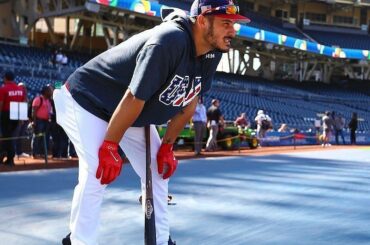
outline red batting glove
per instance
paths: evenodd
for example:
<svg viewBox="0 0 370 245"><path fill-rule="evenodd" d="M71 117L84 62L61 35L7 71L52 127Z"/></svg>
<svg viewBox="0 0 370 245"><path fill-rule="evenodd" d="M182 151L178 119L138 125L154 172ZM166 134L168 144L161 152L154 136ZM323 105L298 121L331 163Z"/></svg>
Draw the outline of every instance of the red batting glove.
<svg viewBox="0 0 370 245"><path fill-rule="evenodd" d="M175 157L173 151L173 144L168 144L162 143L157 154L158 173L161 174L163 173L163 179L166 179L172 176L175 171L177 167L178 162Z"/></svg>
<svg viewBox="0 0 370 245"><path fill-rule="evenodd" d="M109 184L116 179L116 177L120 174L123 162L122 158L118 152L118 147L119 147L117 143L105 140L104 141L101 146L100 146L98 155L99 159L99 163L98 168L96 174L96 178L100 180L101 184Z"/></svg>

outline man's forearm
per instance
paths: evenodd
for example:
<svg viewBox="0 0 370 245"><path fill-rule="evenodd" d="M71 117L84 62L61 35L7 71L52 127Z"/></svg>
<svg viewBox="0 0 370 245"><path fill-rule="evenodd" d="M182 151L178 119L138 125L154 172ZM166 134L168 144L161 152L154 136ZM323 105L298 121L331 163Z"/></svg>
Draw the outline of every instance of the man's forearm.
<svg viewBox="0 0 370 245"><path fill-rule="evenodd" d="M109 123L106 134L105 139L106 140L118 143L122 138L127 129L132 126L144 107L145 101L138 99L132 94L130 90L127 90L124 96L119 104L115 110Z"/></svg>
<svg viewBox="0 0 370 245"><path fill-rule="evenodd" d="M174 143L177 137L186 124L187 123L189 122L194 113L197 104L198 98L194 98L192 102L179 113L174 117L172 118L168 124L168 126L165 134L162 141L163 143L172 144Z"/></svg>

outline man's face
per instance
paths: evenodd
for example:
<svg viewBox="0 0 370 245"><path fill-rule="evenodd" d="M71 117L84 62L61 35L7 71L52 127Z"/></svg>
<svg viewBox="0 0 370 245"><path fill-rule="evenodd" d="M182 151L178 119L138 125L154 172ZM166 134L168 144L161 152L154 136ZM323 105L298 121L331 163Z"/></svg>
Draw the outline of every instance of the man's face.
<svg viewBox="0 0 370 245"><path fill-rule="evenodd" d="M203 35L204 38L209 44L212 48L218 50L223 53L228 52L231 47L231 41L235 36L236 32L234 28L235 21L229 19L221 18L214 16L207 16L206 19L207 22L206 29Z"/></svg>

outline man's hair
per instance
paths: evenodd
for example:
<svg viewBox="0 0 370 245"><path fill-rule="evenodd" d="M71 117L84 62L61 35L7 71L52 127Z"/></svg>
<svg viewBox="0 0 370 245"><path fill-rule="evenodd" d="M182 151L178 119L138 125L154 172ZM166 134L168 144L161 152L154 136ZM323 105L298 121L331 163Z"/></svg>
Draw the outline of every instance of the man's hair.
<svg viewBox="0 0 370 245"><path fill-rule="evenodd" d="M4 78L9 81L13 81L14 80L14 76L13 72L9 71L7 71L6 73L5 71Z"/></svg>
<svg viewBox="0 0 370 245"><path fill-rule="evenodd" d="M211 15L207 15L203 17L207 18L211 23L212 25L214 21L214 17L216 16ZM189 18L193 25L196 21L198 16L189 16Z"/></svg>
<svg viewBox="0 0 370 245"><path fill-rule="evenodd" d="M44 86L43 86L40 92L42 93L40 94L45 94L46 92L50 90L50 85L46 85Z"/></svg>

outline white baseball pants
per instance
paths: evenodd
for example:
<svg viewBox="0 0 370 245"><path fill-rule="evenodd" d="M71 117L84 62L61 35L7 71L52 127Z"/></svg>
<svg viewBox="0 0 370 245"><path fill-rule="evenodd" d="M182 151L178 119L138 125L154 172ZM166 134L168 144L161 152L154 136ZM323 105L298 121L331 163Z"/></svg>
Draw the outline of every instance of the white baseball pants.
<svg viewBox="0 0 370 245"><path fill-rule="evenodd" d="M71 237L72 245L97 245L98 229L100 218L100 210L106 185L101 185L99 180L95 176L99 161L98 158L98 150L104 138L108 123L93 115L77 104L65 86L60 89L56 89L53 96L56 108L58 125L61 125L74 145L79 158L79 168L78 183L74 190L71 212L70 223ZM169 236L168 212L167 208L168 180L163 180L161 175L158 174L156 156L161 143L158 133L155 126L151 125L151 162L153 194L155 213L157 245L167 245ZM146 155L144 127L130 127L126 132L119 144L126 155L135 171L141 179L141 185L143 200L145 200L145 177Z"/></svg>

